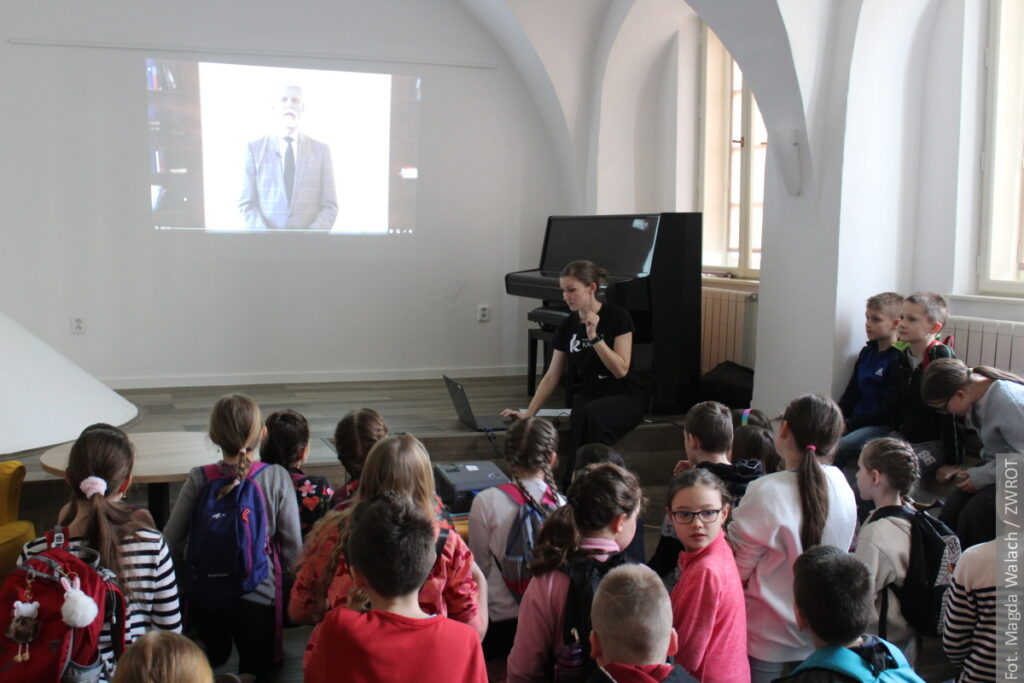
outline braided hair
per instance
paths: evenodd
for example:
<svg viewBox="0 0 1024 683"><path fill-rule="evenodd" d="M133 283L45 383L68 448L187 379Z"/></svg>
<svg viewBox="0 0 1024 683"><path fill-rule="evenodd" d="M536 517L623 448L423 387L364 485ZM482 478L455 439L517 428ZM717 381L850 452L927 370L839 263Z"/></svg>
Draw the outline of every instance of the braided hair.
<svg viewBox="0 0 1024 683"><path fill-rule="evenodd" d="M558 490L551 467L551 455L558 450L558 432L551 422L540 418L531 417L516 421L509 430L505 442L505 456L512 470L513 478L528 497L530 496L525 487L521 486L521 477L539 470L554 495Z"/></svg>
<svg viewBox="0 0 1024 683"><path fill-rule="evenodd" d="M224 458L239 456L236 478L217 493L217 498L222 498L230 493L246 478L251 461L260 439L264 427L261 412L255 401L249 397L241 394L230 394L219 399L212 410L209 425L209 435L212 442L220 448Z"/></svg>

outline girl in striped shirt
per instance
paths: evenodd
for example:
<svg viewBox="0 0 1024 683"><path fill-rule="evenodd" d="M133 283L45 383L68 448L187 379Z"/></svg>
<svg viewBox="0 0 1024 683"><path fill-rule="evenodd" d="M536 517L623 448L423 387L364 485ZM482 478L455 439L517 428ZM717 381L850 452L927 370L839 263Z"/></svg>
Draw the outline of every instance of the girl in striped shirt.
<svg viewBox="0 0 1024 683"><path fill-rule="evenodd" d="M171 556L161 534L153 528L148 512L131 507L122 501L130 484L134 457L133 445L122 430L107 424L95 424L85 429L71 449L65 478L71 488L70 502L61 511L59 525L66 527L73 553L77 547L86 546L98 552L101 565L116 573L128 602L127 641L134 642L150 629L181 630L178 595ZM112 673L115 663L109 624L104 624L99 643L100 653ZM45 536L26 543L21 555L22 562L48 548Z"/></svg>

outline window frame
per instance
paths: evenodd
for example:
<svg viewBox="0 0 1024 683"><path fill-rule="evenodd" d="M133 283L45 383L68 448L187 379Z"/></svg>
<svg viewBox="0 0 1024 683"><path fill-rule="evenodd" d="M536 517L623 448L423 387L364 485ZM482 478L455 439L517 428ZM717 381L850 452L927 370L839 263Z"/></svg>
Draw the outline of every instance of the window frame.
<svg viewBox="0 0 1024 683"><path fill-rule="evenodd" d="M980 237L976 259L977 293L1024 297L1024 252L1024 137L1024 81L1024 5L1016 0L991 0L986 54L986 103L984 155L981 166L982 203ZM993 277L993 268L1011 269L1010 260L998 266L993 260L993 248L1003 246L1002 253L1011 254L1016 263L1017 276L1014 280ZM1007 138L1016 143L1006 146Z"/></svg>
<svg viewBox="0 0 1024 683"><path fill-rule="evenodd" d="M730 219L732 134L731 128L734 60L707 25L703 22L701 36L699 159L695 193L706 225L709 221L720 226L720 233L725 243L724 250L728 254L729 224ZM755 103L752 92L744 80L741 92L741 130L738 255L737 266L702 263L703 272L749 280L759 280L760 268L751 267L751 257L752 171Z"/></svg>

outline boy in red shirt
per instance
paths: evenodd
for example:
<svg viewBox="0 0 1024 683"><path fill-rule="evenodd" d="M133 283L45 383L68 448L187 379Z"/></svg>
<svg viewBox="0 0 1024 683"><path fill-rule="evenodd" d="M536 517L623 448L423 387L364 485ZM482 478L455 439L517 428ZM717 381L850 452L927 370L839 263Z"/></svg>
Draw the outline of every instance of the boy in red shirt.
<svg viewBox="0 0 1024 683"><path fill-rule="evenodd" d="M697 683L695 679L677 664L667 663L668 658L677 652L677 635L672 626L672 612L668 594L661 580L654 571L643 565L628 564L613 569L602 579L594 596L591 611L592 630L590 636L591 654L598 664L598 668L587 678L587 683Z"/></svg>
<svg viewBox="0 0 1024 683"><path fill-rule="evenodd" d="M479 637L473 628L440 615L428 615L419 607L418 594L435 561L434 530L431 520L409 499L389 492L375 496L355 509L346 550L354 587L361 588L369 595L371 609L364 614L340 605L330 611L313 633L306 650L303 679L309 683L343 680L355 682L417 681L421 683L486 683L487 676Z"/></svg>

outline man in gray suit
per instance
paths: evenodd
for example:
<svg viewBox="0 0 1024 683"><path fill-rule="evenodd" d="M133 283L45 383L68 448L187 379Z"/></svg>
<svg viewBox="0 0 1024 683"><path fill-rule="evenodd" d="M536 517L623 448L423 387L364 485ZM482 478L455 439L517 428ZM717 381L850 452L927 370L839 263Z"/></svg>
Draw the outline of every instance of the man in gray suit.
<svg viewBox="0 0 1024 683"><path fill-rule="evenodd" d="M247 228L253 230L280 229L311 230L330 230L337 216L338 208L330 147L299 132L299 123L303 108L301 87L285 86L280 92L275 108L280 127L278 133L247 143L245 181L239 204Z"/></svg>

